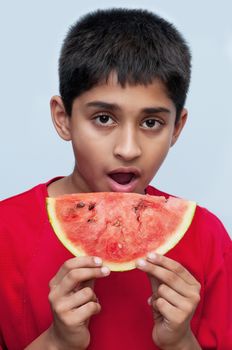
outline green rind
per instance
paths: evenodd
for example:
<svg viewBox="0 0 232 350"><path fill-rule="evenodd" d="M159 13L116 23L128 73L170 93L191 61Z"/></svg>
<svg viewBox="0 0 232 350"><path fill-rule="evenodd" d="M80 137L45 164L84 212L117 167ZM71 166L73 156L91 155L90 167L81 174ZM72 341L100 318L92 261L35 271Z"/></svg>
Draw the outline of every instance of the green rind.
<svg viewBox="0 0 232 350"><path fill-rule="evenodd" d="M196 208L196 203L192 201L188 201L188 208L181 223L176 229L171 238L157 249L155 252L163 255L173 248L181 239L184 235L188 229L192 221ZM48 197L46 200L47 209L49 220L57 237L68 250L75 256L86 256L85 251L80 248L75 247L70 241L66 238L61 226L57 218L55 208L55 203L56 199ZM109 267L110 271L126 271L134 269L136 266L136 261L140 258L145 258L145 256L142 256L128 262L118 263L104 260L104 265Z"/></svg>
<svg viewBox="0 0 232 350"><path fill-rule="evenodd" d="M196 208L196 203L192 201L188 201L188 208L180 225L177 227L175 232L173 233L171 238L165 243L159 247L156 251L158 254L162 254L163 255L173 248L182 238L185 234L189 227L192 221Z"/></svg>

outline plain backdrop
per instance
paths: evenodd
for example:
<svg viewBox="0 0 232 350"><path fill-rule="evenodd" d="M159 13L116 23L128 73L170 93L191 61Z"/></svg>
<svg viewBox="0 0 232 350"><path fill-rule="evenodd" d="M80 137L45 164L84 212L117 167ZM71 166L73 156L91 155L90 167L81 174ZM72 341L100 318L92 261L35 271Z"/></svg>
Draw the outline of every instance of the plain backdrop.
<svg viewBox="0 0 232 350"><path fill-rule="evenodd" d="M97 8L116 7L143 8L151 10L173 22L184 35L192 50L193 60L192 81L186 105L189 111L189 120L179 141L171 150L165 163L152 183L156 187L173 194L196 201L214 212L222 221L232 236L232 207L230 203L232 195L232 136L231 90L232 70L232 1L212 1L156 0L99 1L84 0L84 2L71 0L63 1L46 0L34 1L0 1L0 122L0 157L1 161L0 182L0 195L1 199L23 191L35 185L58 175L66 175L70 173L74 163L70 144L59 139L54 130L50 118L49 101L51 96L58 93L57 62L61 45L68 28L82 15Z"/></svg>

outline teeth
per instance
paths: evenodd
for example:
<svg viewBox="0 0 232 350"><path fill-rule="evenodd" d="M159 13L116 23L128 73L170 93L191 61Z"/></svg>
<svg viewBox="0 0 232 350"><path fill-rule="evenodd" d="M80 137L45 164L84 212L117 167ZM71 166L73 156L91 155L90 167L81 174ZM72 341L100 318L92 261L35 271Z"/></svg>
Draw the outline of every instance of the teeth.
<svg viewBox="0 0 232 350"><path fill-rule="evenodd" d="M134 174L132 173L113 173L115 174L110 174L110 176L113 180L122 185L128 184L134 177Z"/></svg>

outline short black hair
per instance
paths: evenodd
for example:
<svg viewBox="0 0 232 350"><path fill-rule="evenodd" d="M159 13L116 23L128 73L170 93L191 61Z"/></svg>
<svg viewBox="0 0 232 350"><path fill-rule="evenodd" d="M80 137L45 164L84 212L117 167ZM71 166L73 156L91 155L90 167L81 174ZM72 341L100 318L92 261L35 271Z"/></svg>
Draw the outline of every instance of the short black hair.
<svg viewBox="0 0 232 350"><path fill-rule="evenodd" d="M187 43L177 29L170 23L159 16L146 10L136 9L113 8L111 9L98 10L87 14L81 18L70 28L62 46L59 62L59 71L60 93L67 113L71 116L73 100L84 92L101 82L106 82L112 72L117 74L118 81L123 87L127 83L134 85L141 84L146 85L159 78L166 86L167 93L176 106L176 121L178 119L185 102L190 81L191 69L191 54Z"/></svg>

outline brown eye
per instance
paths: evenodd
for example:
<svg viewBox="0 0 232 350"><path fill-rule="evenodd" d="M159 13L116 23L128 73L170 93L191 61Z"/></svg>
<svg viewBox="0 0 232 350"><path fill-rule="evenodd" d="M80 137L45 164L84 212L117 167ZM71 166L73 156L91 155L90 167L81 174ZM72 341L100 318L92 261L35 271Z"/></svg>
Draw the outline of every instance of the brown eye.
<svg viewBox="0 0 232 350"><path fill-rule="evenodd" d="M145 122L147 127L151 128L155 126L156 122L155 120L150 119Z"/></svg>
<svg viewBox="0 0 232 350"><path fill-rule="evenodd" d="M142 123L142 126L147 129L157 129L161 127L162 125L162 124L159 120L155 119L148 119L146 120Z"/></svg>
<svg viewBox="0 0 232 350"><path fill-rule="evenodd" d="M103 114L96 116L94 119L97 125L104 125L108 126L113 124L114 122L110 116L106 114Z"/></svg>

